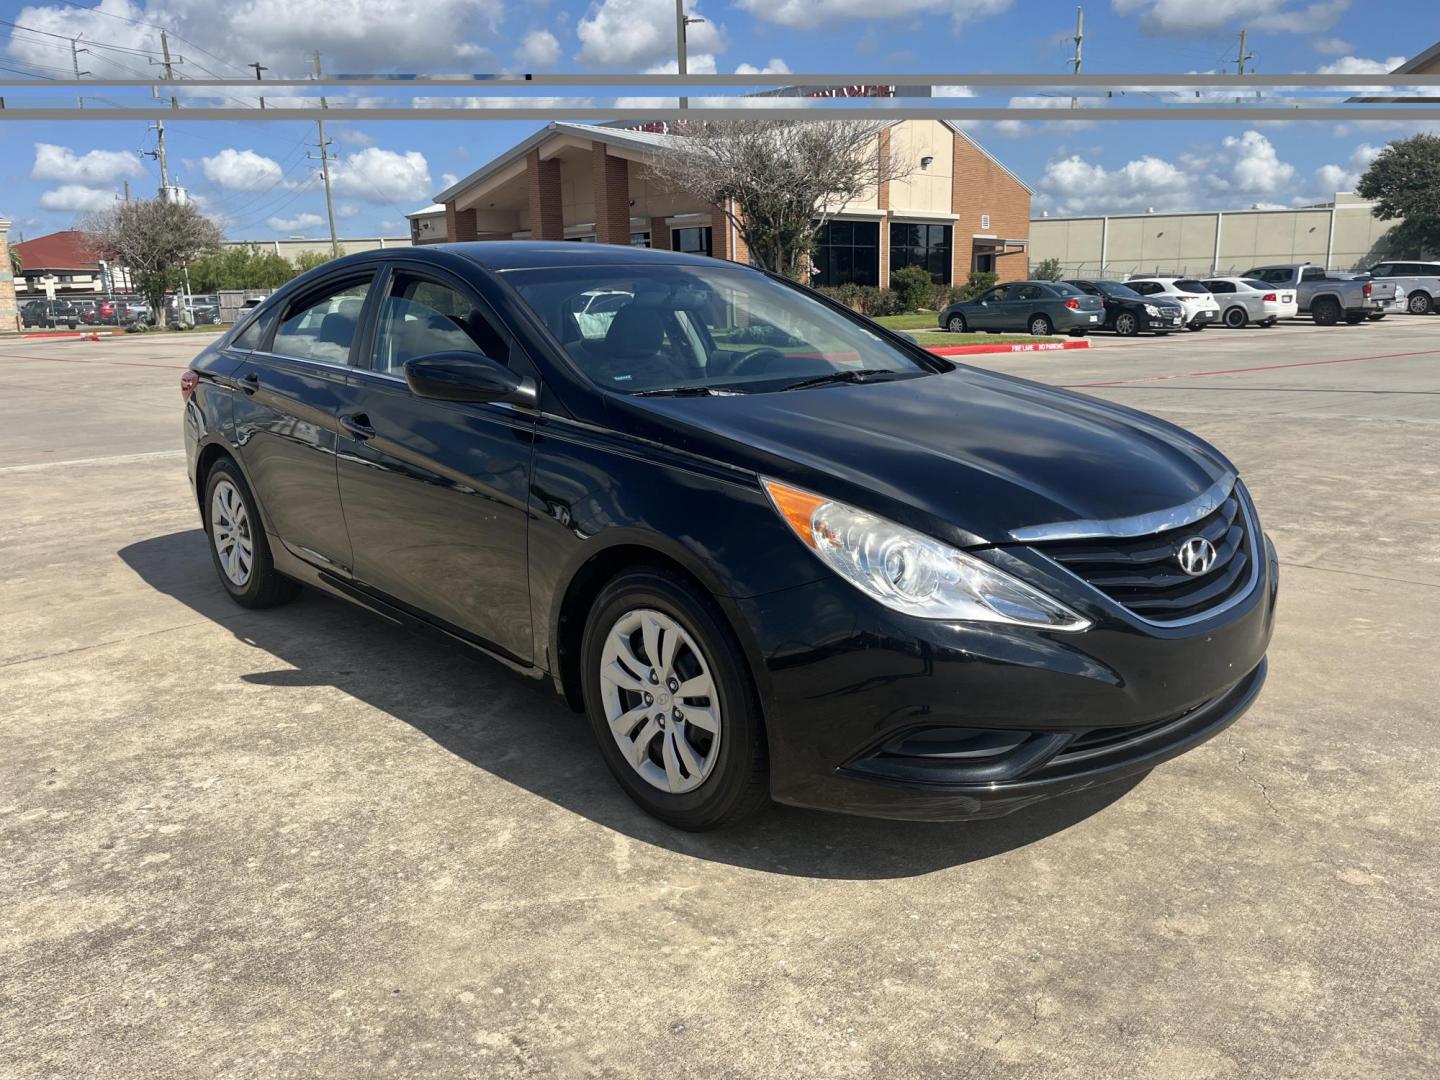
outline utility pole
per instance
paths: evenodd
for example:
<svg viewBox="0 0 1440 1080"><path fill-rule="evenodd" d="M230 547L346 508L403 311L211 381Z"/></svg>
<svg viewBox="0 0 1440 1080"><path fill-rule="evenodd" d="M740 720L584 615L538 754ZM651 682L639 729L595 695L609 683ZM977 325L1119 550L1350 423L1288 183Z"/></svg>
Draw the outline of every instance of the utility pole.
<svg viewBox="0 0 1440 1080"><path fill-rule="evenodd" d="M319 158L325 191L327 214L332 250L332 257L338 257L339 251L329 168L328 141L325 134L324 119L317 119ZM321 76L321 59L318 49L314 54L314 68L317 79ZM323 95L320 99L322 110L329 108L326 99Z"/></svg>
<svg viewBox="0 0 1440 1080"><path fill-rule="evenodd" d="M130 186L127 178L124 182L124 201L127 205L130 201Z"/></svg>
<svg viewBox="0 0 1440 1080"><path fill-rule="evenodd" d="M1247 53L1246 49L1247 37L1247 30L1243 29L1239 33L1239 47L1236 60L1237 66L1237 74L1241 76L1245 75L1245 66L1248 61L1253 59L1253 55ZM1242 101L1242 97L1238 96L1234 99L1238 103Z"/></svg>
<svg viewBox="0 0 1440 1080"><path fill-rule="evenodd" d="M269 69L258 62L258 61L244 66L246 66L255 70L256 82L262 81L262 72ZM262 94L259 99L259 106L262 111L265 107L265 101Z"/></svg>
<svg viewBox="0 0 1440 1080"><path fill-rule="evenodd" d="M75 77L77 81L83 76L92 74L87 71L81 72L78 56L82 52L88 53L91 50L85 49L80 49L77 44L82 37L78 36L71 41L72 60ZM83 95L77 95L78 107L84 109L84 99Z"/></svg>
<svg viewBox="0 0 1440 1080"><path fill-rule="evenodd" d="M1083 25L1083 8L1077 5L1076 28L1074 38L1075 51L1071 61L1073 68L1073 74L1077 76L1081 73L1082 61ZM1072 95L1071 104L1071 109L1076 109L1078 105L1078 98Z"/></svg>
<svg viewBox="0 0 1440 1080"><path fill-rule="evenodd" d="M157 160L161 175L161 186L160 195L162 199L168 199L170 187L165 142L164 121L158 118L153 128L156 133L156 150L145 154ZM168 82L173 80L173 63L183 63L183 59L172 61L169 50L167 32L161 29L160 34L162 50L162 58L160 62L164 69L164 79ZM178 100L172 95L170 99L172 109L178 109ZM157 98L159 89L151 87ZM157 62L150 58L152 64Z"/></svg>
<svg viewBox="0 0 1440 1080"><path fill-rule="evenodd" d="M684 10L684 0L676 0L677 68L677 73L681 76L688 75L687 62L687 25L694 23L705 23L704 18L688 16ZM683 109L688 108L688 97L682 95L679 99L679 107Z"/></svg>

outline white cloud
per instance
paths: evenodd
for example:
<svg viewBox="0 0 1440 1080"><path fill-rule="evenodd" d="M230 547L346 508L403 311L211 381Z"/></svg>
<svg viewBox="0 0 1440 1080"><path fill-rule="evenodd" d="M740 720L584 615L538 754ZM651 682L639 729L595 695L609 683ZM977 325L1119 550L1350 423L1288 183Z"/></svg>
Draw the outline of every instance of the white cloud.
<svg viewBox="0 0 1440 1080"><path fill-rule="evenodd" d="M971 18L997 14L1011 6L1012 0L893 0L883 5L877 5L871 0L738 0L738 6L760 19L798 28L814 28L842 20L896 18L933 14L949 14L955 26Z"/></svg>
<svg viewBox="0 0 1440 1080"><path fill-rule="evenodd" d="M1331 164L1323 165L1316 170L1316 181L1322 193L1328 195L1332 193L1353 191L1363 173L1384 148L1362 143L1351 153L1346 166Z"/></svg>
<svg viewBox="0 0 1440 1080"><path fill-rule="evenodd" d="M112 182L121 177L140 175L144 172L137 155L127 151L92 150L80 156L68 147L45 143L35 143L35 160L31 172L32 179L59 181L69 186L82 185L93 186Z"/></svg>
<svg viewBox="0 0 1440 1080"><path fill-rule="evenodd" d="M218 186L230 190L249 191L268 190L280 184L283 179L283 170L276 161L248 149L225 148L216 155L202 159L202 171L207 179Z"/></svg>
<svg viewBox="0 0 1440 1080"><path fill-rule="evenodd" d="M534 30L525 34L515 55L519 62L541 68L549 68L556 64L560 56L560 43L554 34L547 30Z"/></svg>
<svg viewBox="0 0 1440 1080"><path fill-rule="evenodd" d="M1253 0L1112 0L1112 10L1123 16L1138 15L1142 33L1158 36L1188 36L1212 33L1230 26L1242 24L1252 31L1320 33L1331 28L1350 6L1350 0L1322 0L1298 6L1288 4L1281 0L1258 4Z"/></svg>
<svg viewBox="0 0 1440 1080"><path fill-rule="evenodd" d="M773 57L764 65L758 67L748 63L740 63L735 70L735 74L744 75L777 74L789 74L791 70L782 58Z"/></svg>
<svg viewBox="0 0 1440 1080"><path fill-rule="evenodd" d="M343 124L334 124L329 130L336 141L345 144L365 147L375 145L375 139L370 135L362 130Z"/></svg>
<svg viewBox="0 0 1440 1080"><path fill-rule="evenodd" d="M717 70L717 61L715 56L709 53L687 54L687 74L715 74ZM671 60L655 64L646 69L646 74L678 74L678 60Z"/></svg>
<svg viewBox="0 0 1440 1080"><path fill-rule="evenodd" d="M290 218L272 217L268 219L267 223L272 230L279 232L302 232L308 229L316 227L324 223L325 219L317 214L305 212Z"/></svg>
<svg viewBox="0 0 1440 1080"><path fill-rule="evenodd" d="M425 155L415 150L403 153L370 147L336 160L331 169L331 180L334 191L340 195L370 202L408 203L430 197L432 184Z"/></svg>
<svg viewBox="0 0 1440 1080"><path fill-rule="evenodd" d="M1315 70L1318 74L1347 75L1386 74L1406 62L1407 57L1397 56L1381 60L1362 58L1351 55L1346 55L1331 63L1323 65Z"/></svg>
<svg viewBox="0 0 1440 1080"><path fill-rule="evenodd" d="M441 191L446 190L458 183L460 178L457 174L450 172L446 172L441 175L440 180Z"/></svg>
<svg viewBox="0 0 1440 1080"><path fill-rule="evenodd" d="M1315 51L1323 54L1338 55L1350 53L1354 47L1349 41L1338 37L1321 37L1312 40L1311 44Z"/></svg>
<svg viewBox="0 0 1440 1080"><path fill-rule="evenodd" d="M936 86L932 88L932 97L946 97L971 98L977 95L971 87L960 85L948 85L946 86Z"/></svg>
<svg viewBox="0 0 1440 1080"><path fill-rule="evenodd" d="M582 45L576 57L582 63L611 66L657 63L675 54L675 8L669 0L604 0L593 5L575 29ZM687 32L687 48L693 52L714 54L724 50L724 28L708 18L705 22L691 24ZM697 4L691 3L686 10L695 17L701 15Z"/></svg>
<svg viewBox="0 0 1440 1080"><path fill-rule="evenodd" d="M1069 214L1136 212L1151 208L1168 211L1284 205L1283 199L1301 203L1316 201L1316 197L1299 190L1296 167L1280 158L1273 144L1261 133L1252 129L1239 136L1226 137L1218 144L1183 154L1173 161L1151 155L1134 158L1119 168L1109 169L1076 153L1050 161L1036 186L1045 206ZM1361 147L1351 159L1356 168L1364 153L1372 153L1374 148Z"/></svg>
<svg viewBox="0 0 1440 1080"><path fill-rule="evenodd" d="M75 212L103 210L114 205L116 194L114 190L93 188L82 184L63 184L57 188L43 192L40 198L40 204L44 209Z"/></svg>
<svg viewBox="0 0 1440 1080"><path fill-rule="evenodd" d="M419 10L412 0L306 0L256 0L218 5L209 0L107 0L95 7L71 6L54 1L25 7L9 18L20 25L68 39L79 37L159 55L155 24L167 28L200 48L234 60L228 65L172 39L172 52L228 75L244 75L243 63L261 57L272 77L301 75L312 70L312 50L319 48L327 71L432 70L449 66L475 71L470 65L490 55L484 44L498 30L503 14L503 0L428 0ZM12 58L28 64L68 64L68 58L54 51L55 39L15 32L5 49ZM96 49L83 58L87 68L98 77L135 77L119 65L148 69L145 57ZM191 74L190 65L180 66L181 76Z"/></svg>

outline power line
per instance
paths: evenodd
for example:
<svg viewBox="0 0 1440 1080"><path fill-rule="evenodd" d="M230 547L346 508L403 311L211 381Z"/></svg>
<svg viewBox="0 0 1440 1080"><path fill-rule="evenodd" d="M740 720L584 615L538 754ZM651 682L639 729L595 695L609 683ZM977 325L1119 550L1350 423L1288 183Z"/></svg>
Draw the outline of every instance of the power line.
<svg viewBox="0 0 1440 1080"><path fill-rule="evenodd" d="M207 50L168 27L158 24L117 15L103 10L99 7L88 7L73 0L58 0L63 4L90 14L96 14L130 24L167 32L177 40L193 48L219 62L238 69L234 63Z"/></svg>

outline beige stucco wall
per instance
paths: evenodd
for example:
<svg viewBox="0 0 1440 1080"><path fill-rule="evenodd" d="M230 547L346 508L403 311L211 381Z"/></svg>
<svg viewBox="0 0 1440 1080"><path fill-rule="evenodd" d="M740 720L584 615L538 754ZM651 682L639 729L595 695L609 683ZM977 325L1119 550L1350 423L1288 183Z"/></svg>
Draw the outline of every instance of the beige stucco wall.
<svg viewBox="0 0 1440 1080"><path fill-rule="evenodd" d="M254 246L263 251L272 251L287 259L292 259L303 253L309 253L329 255L331 246L328 238L308 238L301 240L249 240L227 241L224 246L229 248ZM339 238L339 244L346 254L381 249L413 246L409 236L393 237Z"/></svg>
<svg viewBox="0 0 1440 1080"><path fill-rule="evenodd" d="M1369 264L1374 246L1394 223L1375 220L1367 203L1342 202L1333 210L1334 232L1331 236L1331 208L1186 214L1151 214L1077 218L1040 218L1031 220L1030 265L1056 257L1067 274L1125 274L1168 272L1188 274L1239 272L1266 262L1310 262L1342 271Z"/></svg>
<svg viewBox="0 0 1440 1080"><path fill-rule="evenodd" d="M946 125L937 120L906 120L891 128L891 152L902 166L911 170L908 175L891 183L889 191L891 213L903 216L906 212L948 214L951 210L951 185L953 162L952 133ZM929 165L922 169L921 161L928 157L932 159Z"/></svg>

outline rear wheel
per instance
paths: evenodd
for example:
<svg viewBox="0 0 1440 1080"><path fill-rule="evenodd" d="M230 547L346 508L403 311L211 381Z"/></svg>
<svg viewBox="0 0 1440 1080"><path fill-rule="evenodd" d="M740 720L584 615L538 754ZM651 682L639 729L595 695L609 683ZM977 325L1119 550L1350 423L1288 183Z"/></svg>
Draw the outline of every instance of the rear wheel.
<svg viewBox="0 0 1440 1080"><path fill-rule="evenodd" d="M1053 325L1048 317L1042 314L1031 316L1028 326L1030 334L1034 336L1047 336L1053 333Z"/></svg>
<svg viewBox="0 0 1440 1080"><path fill-rule="evenodd" d="M963 316L959 314L952 314L948 319L946 325L947 329L951 332L958 333L962 333L966 331L966 322Z"/></svg>
<svg viewBox="0 0 1440 1080"><path fill-rule="evenodd" d="M1347 325L1357 325L1365 321L1369 314L1365 312L1347 312L1343 318Z"/></svg>
<svg viewBox="0 0 1440 1080"><path fill-rule="evenodd" d="M211 469L206 479L204 505L204 523L210 540L211 556L222 585L237 603L250 608L267 608L292 600L299 591L298 584L275 570L267 539L252 497L238 467L229 459L220 459Z"/></svg>
<svg viewBox="0 0 1440 1080"><path fill-rule="evenodd" d="M1224 317L1225 324L1231 328L1243 328L1249 321L1248 313L1243 307L1236 305L1226 310Z"/></svg>
<svg viewBox="0 0 1440 1080"><path fill-rule="evenodd" d="M1133 313L1126 311L1122 311L1115 317L1114 328L1118 336L1135 336L1139 330L1139 321Z"/></svg>
<svg viewBox="0 0 1440 1080"><path fill-rule="evenodd" d="M626 572L608 584L597 599L586 623L582 648L582 691L588 717L607 764L626 793L648 813L678 828L700 831L724 826L753 813L768 802L768 766L758 700L742 650L710 599L678 575L656 568Z"/></svg>
<svg viewBox="0 0 1440 1080"><path fill-rule="evenodd" d="M1314 301L1311 306L1312 318L1317 325L1328 326L1336 325L1342 316L1343 312L1338 301L1330 297L1323 297Z"/></svg>
<svg viewBox="0 0 1440 1080"><path fill-rule="evenodd" d="M1412 314L1422 315L1430 313L1433 309L1433 302L1431 296L1423 291L1410 294L1407 305L1408 311Z"/></svg>
<svg viewBox="0 0 1440 1080"><path fill-rule="evenodd" d="M1372 322L1379 321L1385 318L1388 313L1384 312L1372 312L1367 315L1367 319Z"/></svg>

